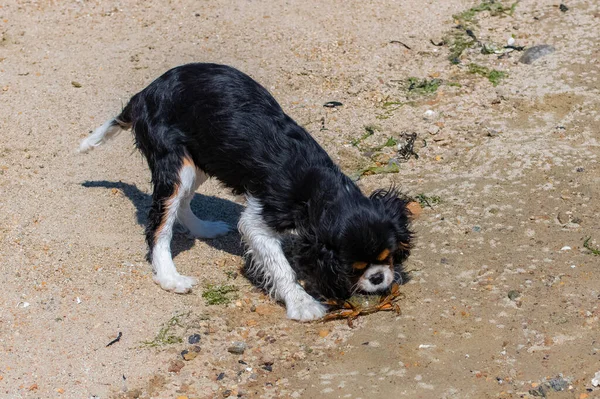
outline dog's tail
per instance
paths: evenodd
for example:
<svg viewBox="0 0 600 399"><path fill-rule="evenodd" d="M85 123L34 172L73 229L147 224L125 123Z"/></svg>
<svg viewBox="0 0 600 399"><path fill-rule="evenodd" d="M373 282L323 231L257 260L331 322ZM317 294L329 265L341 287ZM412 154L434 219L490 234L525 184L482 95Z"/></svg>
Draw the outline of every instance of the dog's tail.
<svg viewBox="0 0 600 399"><path fill-rule="evenodd" d="M122 130L129 130L132 126L132 107L130 101L120 114L120 115L107 121L102 125L94 130L91 134L80 143L79 150L80 153L86 153L98 146L117 136Z"/></svg>

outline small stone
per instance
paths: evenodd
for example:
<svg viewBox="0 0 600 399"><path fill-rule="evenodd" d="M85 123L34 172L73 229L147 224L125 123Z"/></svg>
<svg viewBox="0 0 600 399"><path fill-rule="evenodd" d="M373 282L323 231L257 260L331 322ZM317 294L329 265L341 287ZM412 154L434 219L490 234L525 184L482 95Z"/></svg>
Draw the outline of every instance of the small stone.
<svg viewBox="0 0 600 399"><path fill-rule="evenodd" d="M435 118L436 114L436 112L432 110L428 110L424 112L423 117L426 120L432 120Z"/></svg>
<svg viewBox="0 0 600 399"><path fill-rule="evenodd" d="M515 290L510 290L507 295L510 300L514 301L520 296L520 292Z"/></svg>
<svg viewBox="0 0 600 399"><path fill-rule="evenodd" d="M234 354L239 354L240 355L244 353L246 349L247 345L243 342L239 341L234 341L231 346L227 348L227 352Z"/></svg>
<svg viewBox="0 0 600 399"><path fill-rule="evenodd" d="M563 246L561 249L561 251L568 251L572 249L570 246Z"/></svg>
<svg viewBox="0 0 600 399"><path fill-rule="evenodd" d="M273 313L275 309L274 306L266 305L257 305L255 311L256 313L261 316L265 316L269 315Z"/></svg>
<svg viewBox="0 0 600 399"><path fill-rule="evenodd" d="M599 371L597 372L596 372L594 377L591 381L592 385L595 387L599 387L600 385L600 371Z"/></svg>
<svg viewBox="0 0 600 399"><path fill-rule="evenodd" d="M184 360L188 361L192 360L197 357L198 353L199 352L193 351L185 350L181 352L181 354Z"/></svg>
<svg viewBox="0 0 600 399"><path fill-rule="evenodd" d="M267 371L270 372L272 372L272 365L264 365L262 368Z"/></svg>
<svg viewBox="0 0 600 399"><path fill-rule="evenodd" d="M82 86L82 84L76 81L72 81L71 83L73 87L77 88L81 88Z"/></svg>
<svg viewBox="0 0 600 399"><path fill-rule="evenodd" d="M513 46L515 44L515 40L514 37L509 37L507 41L507 45L509 46Z"/></svg>
<svg viewBox="0 0 600 399"><path fill-rule="evenodd" d="M199 334L193 334L188 337L188 343L193 345L199 342L201 338L201 335Z"/></svg>
<svg viewBox="0 0 600 399"><path fill-rule="evenodd" d="M431 125L428 129L428 133L432 135L435 135L439 133L440 129L441 128L435 125Z"/></svg>
<svg viewBox="0 0 600 399"><path fill-rule="evenodd" d="M570 222L571 221L570 217L567 213L563 212L559 212L557 216L558 221L562 224L566 224Z"/></svg>
<svg viewBox="0 0 600 399"><path fill-rule="evenodd" d="M274 357L270 354L263 354L260 359L260 361L259 359L260 365L270 365L274 364Z"/></svg>
<svg viewBox="0 0 600 399"><path fill-rule="evenodd" d="M257 337L259 338L263 338L266 334L267 333L263 330L259 330L256 334Z"/></svg>
<svg viewBox="0 0 600 399"><path fill-rule="evenodd" d="M218 381L223 380L225 376L226 376L224 372L222 372L217 376L216 381Z"/></svg>
<svg viewBox="0 0 600 399"><path fill-rule="evenodd" d="M565 12L569 10L569 9L565 4L561 3L559 7L559 9L561 12Z"/></svg>
<svg viewBox="0 0 600 399"><path fill-rule="evenodd" d="M139 389L133 389L127 391L126 396L129 399L137 399L142 396L142 391Z"/></svg>
<svg viewBox="0 0 600 399"><path fill-rule="evenodd" d="M223 390L222 396L225 398L229 397L231 395L232 391L230 390L225 390L224 392Z"/></svg>
<svg viewBox="0 0 600 399"><path fill-rule="evenodd" d="M250 311L252 312L256 312L256 307L257 306L253 305L250 307Z"/></svg>
<svg viewBox="0 0 600 399"><path fill-rule="evenodd" d="M321 338L324 338L328 336L330 332L331 331L327 329L323 329L319 331L318 334Z"/></svg>
<svg viewBox="0 0 600 399"><path fill-rule="evenodd" d="M168 369L169 372L172 372L179 373L181 370L185 365L185 363L181 360L175 360L177 361L172 361Z"/></svg>
<svg viewBox="0 0 600 399"><path fill-rule="evenodd" d="M526 50L520 58L518 62L526 64L531 64L538 59L552 53L556 50L553 46L544 44L545 45L540 45L531 47Z"/></svg>
<svg viewBox="0 0 600 399"><path fill-rule="evenodd" d="M548 381L548 383L553 390L559 392L559 391L563 391L567 389L569 384L568 383L564 378L560 377L556 377Z"/></svg>

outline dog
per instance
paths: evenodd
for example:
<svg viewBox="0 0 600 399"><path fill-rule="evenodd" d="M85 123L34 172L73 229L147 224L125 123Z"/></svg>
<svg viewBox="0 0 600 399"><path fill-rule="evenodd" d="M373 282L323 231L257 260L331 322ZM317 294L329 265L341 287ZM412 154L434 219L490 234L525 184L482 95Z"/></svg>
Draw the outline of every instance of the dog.
<svg viewBox="0 0 600 399"><path fill-rule="evenodd" d="M319 291L326 298L347 298L357 291L372 293L388 290L401 273L404 260L409 256L413 235L410 229L410 215L405 197L394 188L378 190L366 197L350 178L345 175L307 131L290 118L266 89L247 75L229 66L206 63L193 63L172 68L133 96L118 116L107 121L81 142L79 150L85 153L102 144L124 130L132 129L137 147L146 158L152 176L153 192L146 233L154 281L167 291L188 293L196 283L195 279L178 273L172 259L170 247L174 225L177 220L196 237L212 238L228 233L230 228L225 222L201 220L191 211L190 202L197 188L209 177L214 177L238 194L246 195L247 206L240 216L238 227L250 258L247 273L259 280L272 297L285 304L288 318L301 321L320 319L328 308L306 292L298 282L295 273L282 249L282 234L293 231L297 236L297 250L291 261L309 267L317 278Z"/></svg>

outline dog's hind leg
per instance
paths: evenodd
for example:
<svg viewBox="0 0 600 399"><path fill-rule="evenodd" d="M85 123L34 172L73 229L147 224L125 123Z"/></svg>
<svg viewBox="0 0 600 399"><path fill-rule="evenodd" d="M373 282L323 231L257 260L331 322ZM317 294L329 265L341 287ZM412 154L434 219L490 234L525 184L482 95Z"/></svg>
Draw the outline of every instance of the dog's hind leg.
<svg viewBox="0 0 600 399"><path fill-rule="evenodd" d="M189 231L194 236L200 238L213 238L230 232L230 227L227 223L220 221L207 221L199 219L192 211L190 204L196 190L199 186L207 180L207 175L202 171L193 165L189 165L184 164L181 175L185 175L189 182L193 181L192 185L185 187L187 191L182 201L177 215L178 219ZM195 177L192 179L192 173Z"/></svg>
<svg viewBox="0 0 600 399"><path fill-rule="evenodd" d="M154 188L152 206L149 213L149 221L146 230L146 238L149 248L149 253L153 268L154 275L153 280L164 289L178 293L188 293L196 283L196 279L178 274L172 258L170 245L173 233L173 228L180 209L191 191L196 187L196 173L194 164L187 156L179 157L173 153L171 153L159 159L154 159L149 163L152 170Z"/></svg>
<svg viewBox="0 0 600 399"><path fill-rule="evenodd" d="M242 213L238 226L244 241L248 248L248 254L252 257L249 273L263 280L264 286L274 298L285 303L288 318L303 321L315 320L324 316L326 309L323 305L310 296L296 280L296 276L281 247L281 240L278 233L267 225L262 215L262 204L256 199L249 196L246 210Z"/></svg>

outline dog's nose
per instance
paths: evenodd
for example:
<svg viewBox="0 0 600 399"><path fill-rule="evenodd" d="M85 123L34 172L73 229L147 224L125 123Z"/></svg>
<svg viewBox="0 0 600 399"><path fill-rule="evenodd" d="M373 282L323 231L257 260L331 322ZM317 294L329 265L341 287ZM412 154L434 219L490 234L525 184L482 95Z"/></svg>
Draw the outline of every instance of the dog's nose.
<svg viewBox="0 0 600 399"><path fill-rule="evenodd" d="M383 273L379 272L378 272L369 277L369 281L374 285L378 285L382 283L384 281L384 277Z"/></svg>

